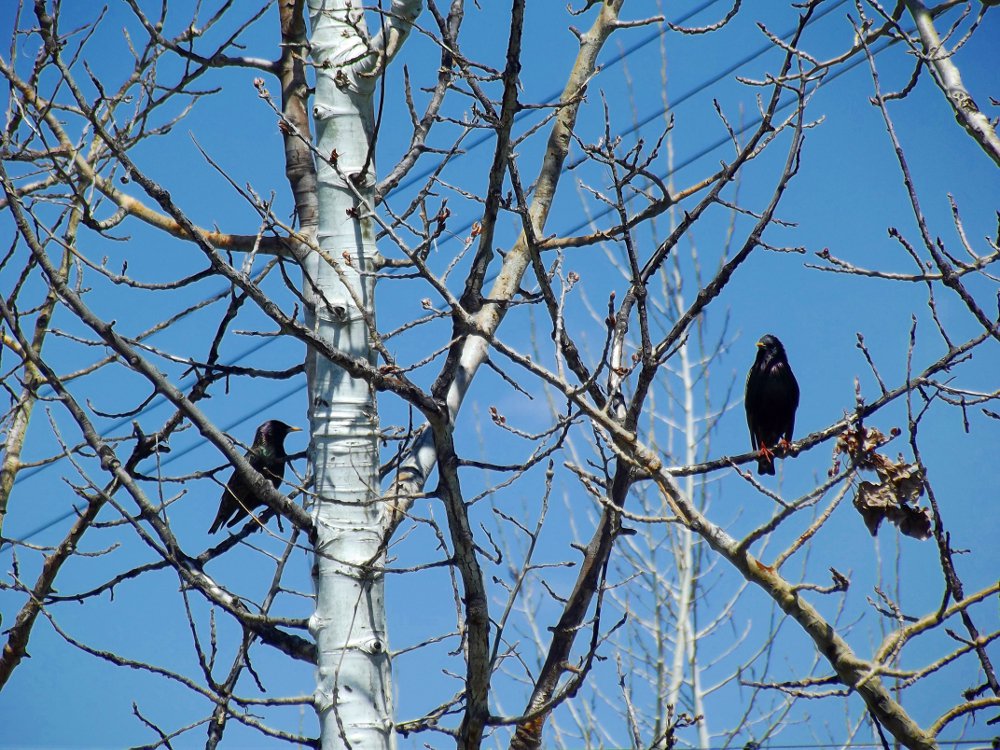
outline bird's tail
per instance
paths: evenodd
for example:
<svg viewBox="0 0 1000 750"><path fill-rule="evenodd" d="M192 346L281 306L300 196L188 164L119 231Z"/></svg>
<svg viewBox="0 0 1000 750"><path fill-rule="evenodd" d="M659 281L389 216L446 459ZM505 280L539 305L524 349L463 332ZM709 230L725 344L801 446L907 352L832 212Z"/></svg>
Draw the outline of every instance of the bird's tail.
<svg viewBox="0 0 1000 750"><path fill-rule="evenodd" d="M773 459L765 455L763 455L758 457L758 475L775 475L775 468Z"/></svg>
<svg viewBox="0 0 1000 750"><path fill-rule="evenodd" d="M221 507L219 511L208 532L209 534L213 534L217 532L223 525L226 519L226 515L223 513L223 509Z"/></svg>
<svg viewBox="0 0 1000 750"><path fill-rule="evenodd" d="M233 515L233 511L231 499L231 492L227 485L221 500L217 513L211 526L208 533L213 534L220 530Z"/></svg>

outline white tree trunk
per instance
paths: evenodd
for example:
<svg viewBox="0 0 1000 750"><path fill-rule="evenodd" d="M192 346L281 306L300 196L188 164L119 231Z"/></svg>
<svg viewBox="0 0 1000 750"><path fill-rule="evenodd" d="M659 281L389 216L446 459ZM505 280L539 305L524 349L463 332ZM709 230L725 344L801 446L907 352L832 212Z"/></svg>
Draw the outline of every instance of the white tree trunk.
<svg viewBox="0 0 1000 750"><path fill-rule="evenodd" d="M309 625L317 644L318 675L315 702L319 716L323 748L388 749L395 746L382 569L383 510L379 498L377 404L372 386L352 377L312 351L307 356L311 439L310 462L316 496L311 508L316 527L314 578L318 603ZM421 5L420 0L396 1L379 37L369 41L360 4L337 0L309 0L311 55L318 69L313 117L316 127L319 221L317 241L323 253L310 253L303 263L307 321L319 336L350 356L375 363L369 327L374 325L373 278L361 274L372 269L375 256L374 225L368 214L373 204L374 158L368 154L374 132L372 96L383 63L398 49Z"/></svg>

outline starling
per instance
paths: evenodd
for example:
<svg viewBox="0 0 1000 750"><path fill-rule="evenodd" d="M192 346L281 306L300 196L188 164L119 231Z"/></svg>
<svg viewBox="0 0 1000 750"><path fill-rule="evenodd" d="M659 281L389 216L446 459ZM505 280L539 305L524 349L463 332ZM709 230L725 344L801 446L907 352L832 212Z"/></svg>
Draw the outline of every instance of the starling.
<svg viewBox="0 0 1000 750"><path fill-rule="evenodd" d="M799 388L786 357L784 347L774 335L765 335L757 343L758 351L754 362L747 376L745 398L746 415L753 449L759 450L758 465L758 475L775 475L773 448L780 448L784 454L789 448L794 426L795 414L799 400Z"/></svg>
<svg viewBox="0 0 1000 750"><path fill-rule="evenodd" d="M271 481L276 489L280 484L284 475L287 458L284 447L284 440L289 432L299 431L300 428L290 426L278 420L268 420L257 428L252 446L244 456L253 468ZM252 489L235 471L228 481L221 498L218 512L210 528L209 534L217 531L224 525L231 527L249 515L250 511L265 503L253 495Z"/></svg>

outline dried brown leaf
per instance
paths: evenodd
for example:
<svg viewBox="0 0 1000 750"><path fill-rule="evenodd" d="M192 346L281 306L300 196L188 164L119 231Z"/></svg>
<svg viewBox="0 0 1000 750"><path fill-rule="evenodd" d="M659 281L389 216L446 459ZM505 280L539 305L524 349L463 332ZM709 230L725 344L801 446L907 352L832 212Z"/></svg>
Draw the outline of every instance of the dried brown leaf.
<svg viewBox="0 0 1000 750"><path fill-rule="evenodd" d="M894 461L877 450L900 432L894 428L888 437L878 429L859 426L844 432L839 436L835 453L847 456L858 469L872 471L878 476L879 482L864 481L859 484L854 503L870 533L874 536L884 519L897 526L902 534L923 540L931 536L931 520L929 510L913 506L924 492L924 469L917 463L908 463L902 459Z"/></svg>

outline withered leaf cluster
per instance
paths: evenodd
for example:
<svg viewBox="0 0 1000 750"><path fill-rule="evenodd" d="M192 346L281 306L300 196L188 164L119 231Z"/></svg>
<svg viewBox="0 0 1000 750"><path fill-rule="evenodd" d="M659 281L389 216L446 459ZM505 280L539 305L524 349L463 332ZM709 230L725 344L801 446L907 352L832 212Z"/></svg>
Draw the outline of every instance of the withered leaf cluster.
<svg viewBox="0 0 1000 750"><path fill-rule="evenodd" d="M918 463L908 463L900 458L895 461L876 450L890 439L876 428L866 428L860 425L839 435L835 455L844 454L858 469L874 471L879 482L861 481L853 502L873 537L884 519L898 527L901 533L923 541L931 536L931 519L929 509L915 505L924 491L924 468ZM894 428L892 435L899 434Z"/></svg>

